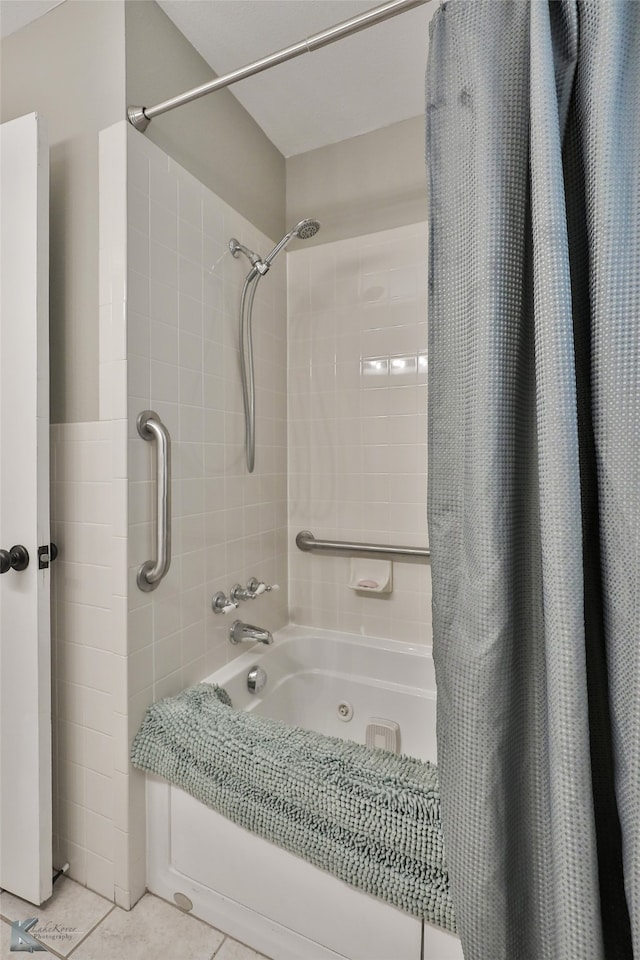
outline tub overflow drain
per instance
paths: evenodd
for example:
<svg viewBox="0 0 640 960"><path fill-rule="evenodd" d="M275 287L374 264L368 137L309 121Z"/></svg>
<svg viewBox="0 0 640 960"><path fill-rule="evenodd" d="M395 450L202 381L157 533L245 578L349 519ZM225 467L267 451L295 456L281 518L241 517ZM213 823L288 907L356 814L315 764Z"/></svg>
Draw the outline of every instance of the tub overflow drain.
<svg viewBox="0 0 640 960"><path fill-rule="evenodd" d="M353 716L353 708L351 704L347 702L340 702L337 708L338 716L342 721L347 722L351 720Z"/></svg>

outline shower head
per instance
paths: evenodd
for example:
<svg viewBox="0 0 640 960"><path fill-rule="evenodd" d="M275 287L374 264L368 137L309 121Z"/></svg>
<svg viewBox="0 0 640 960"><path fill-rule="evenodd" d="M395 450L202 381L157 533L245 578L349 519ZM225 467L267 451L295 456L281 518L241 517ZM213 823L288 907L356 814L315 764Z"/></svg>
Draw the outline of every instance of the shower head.
<svg viewBox="0 0 640 960"><path fill-rule="evenodd" d="M314 236L320 230L320 224L317 219L307 218L302 220L288 233L284 236L263 261L263 265L268 269L275 258L282 249L295 237L305 240Z"/></svg>
<svg viewBox="0 0 640 960"><path fill-rule="evenodd" d="M320 230L320 224L318 220L310 218L301 221L297 224L292 233L296 235L301 239L305 240L314 236Z"/></svg>
<svg viewBox="0 0 640 960"><path fill-rule="evenodd" d="M242 252L249 260L253 269L250 276L263 275L267 273L273 261L279 252L295 237L305 240L314 236L320 229L320 221L310 218L302 220L288 233L280 240L264 260L256 253L250 250L233 237L229 242L229 250L236 259Z"/></svg>

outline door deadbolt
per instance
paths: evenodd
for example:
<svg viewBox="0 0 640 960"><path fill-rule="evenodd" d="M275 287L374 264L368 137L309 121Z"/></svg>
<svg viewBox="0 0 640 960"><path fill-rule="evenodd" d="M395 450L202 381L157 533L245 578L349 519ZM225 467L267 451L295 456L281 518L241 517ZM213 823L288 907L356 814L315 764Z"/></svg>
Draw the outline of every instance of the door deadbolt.
<svg viewBox="0 0 640 960"><path fill-rule="evenodd" d="M22 545L13 545L9 551L4 550L0 550L0 574L5 574L10 568L18 572L25 570L29 564L29 554L26 548Z"/></svg>

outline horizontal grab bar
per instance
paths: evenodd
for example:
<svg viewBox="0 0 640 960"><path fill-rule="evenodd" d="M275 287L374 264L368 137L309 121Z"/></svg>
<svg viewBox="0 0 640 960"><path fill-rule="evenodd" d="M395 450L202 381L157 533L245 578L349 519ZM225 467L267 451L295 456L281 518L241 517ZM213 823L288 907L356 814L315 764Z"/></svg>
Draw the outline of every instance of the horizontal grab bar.
<svg viewBox="0 0 640 960"><path fill-rule="evenodd" d="M171 562L171 446L169 433L158 414L150 410L145 410L138 415L137 422L138 433L144 440L151 441L155 440L157 448L156 467L157 490L156 533L156 561L148 560L140 566L137 576L137 586L144 592L149 592L155 589L167 573Z"/></svg>
<svg viewBox="0 0 640 960"><path fill-rule="evenodd" d="M382 555L392 559L406 559L410 558L425 559L430 558L430 548L425 548L342 541L318 540L309 530L303 530L296 535L296 544L300 550L307 552L314 551L334 551L350 553L361 555L378 556Z"/></svg>

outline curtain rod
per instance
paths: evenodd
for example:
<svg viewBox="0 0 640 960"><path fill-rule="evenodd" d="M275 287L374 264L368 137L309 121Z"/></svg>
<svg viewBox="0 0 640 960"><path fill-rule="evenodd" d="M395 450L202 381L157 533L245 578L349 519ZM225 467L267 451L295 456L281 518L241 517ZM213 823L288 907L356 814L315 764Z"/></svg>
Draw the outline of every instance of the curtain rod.
<svg viewBox="0 0 640 960"><path fill-rule="evenodd" d="M151 107L129 106L126 113L129 121L137 130L144 131L153 118L185 104L303 54L308 53L423 4L429 0L390 0L390 1L331 27L263 58Z"/></svg>

